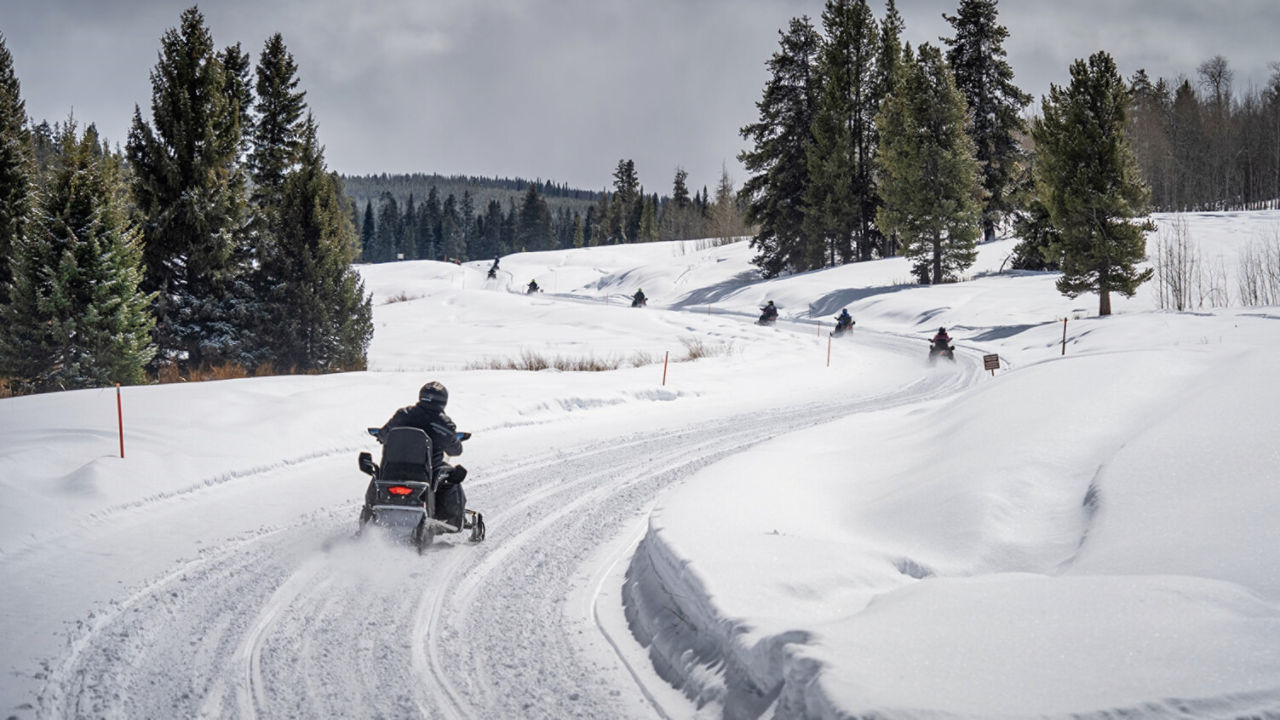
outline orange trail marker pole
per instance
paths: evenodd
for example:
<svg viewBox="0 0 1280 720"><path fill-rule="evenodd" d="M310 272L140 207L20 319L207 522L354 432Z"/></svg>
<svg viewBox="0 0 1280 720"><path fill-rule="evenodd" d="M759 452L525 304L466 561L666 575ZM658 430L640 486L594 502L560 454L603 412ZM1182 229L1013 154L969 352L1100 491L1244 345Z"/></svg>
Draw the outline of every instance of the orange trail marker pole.
<svg viewBox="0 0 1280 720"><path fill-rule="evenodd" d="M667 373L669 358L669 351L666 351L664 358L664 369L663 373L662 386L666 387L665 386L666 381L667 377Z"/></svg>
<svg viewBox="0 0 1280 720"><path fill-rule="evenodd" d="M120 457L123 459L125 457L124 452L123 424L122 417L122 402L121 397L120 384L116 383L117 397L118 424L119 432Z"/></svg>
<svg viewBox="0 0 1280 720"><path fill-rule="evenodd" d="M831 354L832 338L829 337L828 342L827 362L826 366L829 368L830 366Z"/></svg>

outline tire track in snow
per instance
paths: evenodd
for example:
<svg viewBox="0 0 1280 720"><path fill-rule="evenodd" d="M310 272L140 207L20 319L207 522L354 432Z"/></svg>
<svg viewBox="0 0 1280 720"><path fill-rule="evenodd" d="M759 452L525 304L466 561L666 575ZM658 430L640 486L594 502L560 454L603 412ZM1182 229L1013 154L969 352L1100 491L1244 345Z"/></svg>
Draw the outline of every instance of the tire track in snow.
<svg viewBox="0 0 1280 720"><path fill-rule="evenodd" d="M770 414L734 416L676 429L661 437L634 436L545 454L492 471L477 467L479 481L468 485L473 506L489 509L490 539L472 546L461 536L446 536L423 556L373 536L316 549L354 530L357 500L329 514L218 547L138 591L113 612L98 616L50 682L50 695L42 700L43 715L61 717L263 716L268 717L365 716L453 718L486 717L650 717L661 713L641 674L633 672L636 688L604 683L600 657L581 657L572 636L594 632L614 647L618 663L627 664L618 644L635 641L610 636L598 620L601 590L597 586L589 615L568 613L566 595L597 546L634 526L661 490L713 462L766 439L855 413L941 397L973 382L980 372L974 358L963 358L956 372L927 373L916 383L872 396L797 405ZM915 355L918 339L885 337L876 342Z"/></svg>

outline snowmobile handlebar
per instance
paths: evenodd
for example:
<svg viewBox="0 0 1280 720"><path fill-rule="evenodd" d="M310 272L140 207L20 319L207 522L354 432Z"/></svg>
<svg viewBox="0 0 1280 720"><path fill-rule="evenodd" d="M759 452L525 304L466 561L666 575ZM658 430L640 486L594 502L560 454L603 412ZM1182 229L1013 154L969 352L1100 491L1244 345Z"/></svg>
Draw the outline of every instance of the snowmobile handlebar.
<svg viewBox="0 0 1280 720"><path fill-rule="evenodd" d="M373 437L378 438L381 442L380 433L380 428L376 427L369 427L367 429L367 433ZM456 432L456 436L459 441L464 441L469 439L472 437L472 433L468 432L461 432Z"/></svg>

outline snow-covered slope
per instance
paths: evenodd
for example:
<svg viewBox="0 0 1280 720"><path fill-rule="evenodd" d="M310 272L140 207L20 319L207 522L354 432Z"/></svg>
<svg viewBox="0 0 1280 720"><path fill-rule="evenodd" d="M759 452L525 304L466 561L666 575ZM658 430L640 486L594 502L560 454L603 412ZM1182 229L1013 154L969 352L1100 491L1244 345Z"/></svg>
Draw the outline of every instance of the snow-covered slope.
<svg viewBox="0 0 1280 720"><path fill-rule="evenodd" d="M369 372L337 376L270 378L123 389L126 458L118 458L114 389L0 400L0 660L0 706L15 716L287 715L741 717L1233 716L1280 714L1280 524L1280 449L1280 309L1264 308L1155 312L1154 287L1115 302L1116 317L1096 319L1096 298L1059 296L1050 273L999 273L1013 241L984 245L969 283L918 288L899 258L760 282L746 244L667 243L510 255L487 281L488 260L457 266L423 261L361 268L376 305ZM363 487L353 456L371 444L362 429L382 421L430 378L447 383L454 420L476 434L466 450L471 499L493 519L486 544L451 543L421 559L396 546L347 543ZM1179 215L1208 260L1221 260L1231 282L1242 249L1280 229L1280 213ZM619 368L595 373L488 369L521 356L596 360ZM927 368L925 339L940 325L949 327L960 348L956 367ZM828 342L831 317L847 305L858 322L854 337ZM769 298L782 308L777 328L755 327L756 307ZM1002 370L982 373L984 353L1000 353ZM651 299L646 310L626 306L637 287ZM360 680L342 675L353 664L372 669ZM520 292L532 277L545 289L539 296Z"/></svg>

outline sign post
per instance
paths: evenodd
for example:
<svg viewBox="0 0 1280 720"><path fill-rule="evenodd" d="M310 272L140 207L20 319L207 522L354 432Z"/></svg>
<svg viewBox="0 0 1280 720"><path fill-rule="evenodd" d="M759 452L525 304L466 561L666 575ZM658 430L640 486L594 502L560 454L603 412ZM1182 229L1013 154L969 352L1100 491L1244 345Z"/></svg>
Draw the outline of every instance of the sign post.
<svg viewBox="0 0 1280 720"><path fill-rule="evenodd" d="M125 457L124 452L123 423L122 418L122 401L121 397L120 384L116 383L119 438L120 456L122 459Z"/></svg>
<svg viewBox="0 0 1280 720"><path fill-rule="evenodd" d="M998 354L983 355L984 369L991 371L992 376L994 376L995 372L1000 366L1000 362Z"/></svg>

